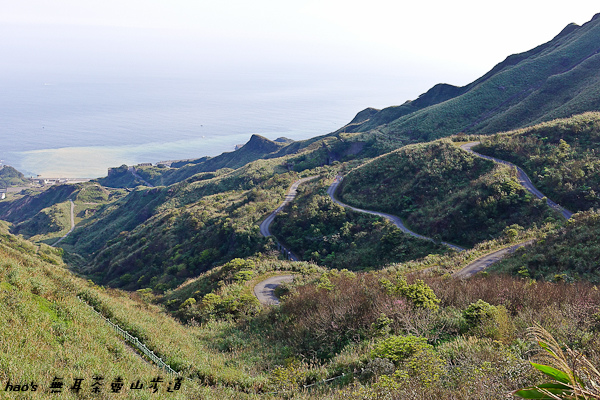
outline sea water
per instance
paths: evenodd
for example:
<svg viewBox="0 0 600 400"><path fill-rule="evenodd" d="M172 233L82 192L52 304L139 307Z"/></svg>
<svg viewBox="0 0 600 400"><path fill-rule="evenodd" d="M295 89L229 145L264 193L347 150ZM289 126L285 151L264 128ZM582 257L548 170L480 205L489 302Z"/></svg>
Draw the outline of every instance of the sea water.
<svg viewBox="0 0 600 400"><path fill-rule="evenodd" d="M153 78L149 77L85 78L68 76L49 78L23 78L0 81L0 161L13 166L28 176L90 178L105 176L108 168L125 164L199 158L234 150L234 145L246 143L252 134L259 134L271 139L286 137L299 140L332 132L351 120L357 112L369 106L392 105L405 99L399 87L384 79L362 82L312 77L264 76Z"/></svg>

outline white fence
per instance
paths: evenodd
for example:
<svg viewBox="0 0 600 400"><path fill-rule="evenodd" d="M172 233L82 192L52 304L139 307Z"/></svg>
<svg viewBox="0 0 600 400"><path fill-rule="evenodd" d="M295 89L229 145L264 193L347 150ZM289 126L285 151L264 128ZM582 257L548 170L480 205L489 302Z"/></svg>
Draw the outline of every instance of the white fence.
<svg viewBox="0 0 600 400"><path fill-rule="evenodd" d="M179 373L175 371L151 350L146 347L137 337L135 337L109 320L109 319L105 317L92 306L78 296L78 299L88 306L97 314L102 318L120 335L127 341L129 342L137 348L151 360L161 368L169 374L175 374L179 375Z"/></svg>

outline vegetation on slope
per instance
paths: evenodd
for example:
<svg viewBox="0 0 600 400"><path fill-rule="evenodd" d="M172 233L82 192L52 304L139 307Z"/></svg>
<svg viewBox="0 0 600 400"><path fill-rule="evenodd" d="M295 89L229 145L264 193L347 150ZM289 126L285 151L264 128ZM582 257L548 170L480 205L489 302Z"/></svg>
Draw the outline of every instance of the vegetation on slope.
<svg viewBox="0 0 600 400"><path fill-rule="evenodd" d="M276 152L290 143L286 141L272 141L259 135L252 135L250 139L244 146L233 152L226 152L214 157L204 157L199 159L172 163L170 168L163 165L136 167L136 173L146 181L155 186L167 186L195 176L197 180L201 177L207 180L226 173L260 159L270 158ZM136 178L123 166L118 169L114 169L110 176L97 180L103 185L115 187L134 187L143 183Z"/></svg>
<svg viewBox="0 0 600 400"><path fill-rule="evenodd" d="M35 193L32 195L27 195L13 201L0 203L0 219L14 223L20 223L33 217L41 211L56 204L65 202L79 187L78 185L71 185L66 184L62 185L54 185L40 193Z"/></svg>
<svg viewBox="0 0 600 400"><path fill-rule="evenodd" d="M347 268L353 270L368 268L380 268L386 264L424 257L433 253L443 253L449 250L446 246L417 238L404 234L390 222L382 218L367 214L352 211L334 203L325 192L332 178L325 178L307 182L300 187L294 203L278 215L271 228L272 233L301 259L332 268Z"/></svg>
<svg viewBox="0 0 600 400"><path fill-rule="evenodd" d="M287 173L277 160L255 162L222 177L205 180L194 181L194 177L175 185L168 187L137 189L124 198L99 210L94 217L73 232L64 246L90 258L86 271L99 282L129 289L136 289L150 287L158 290L173 289L185 280L218 265L237 257L245 257L269 250L269 242L260 235L258 225L277 205L283 198L288 188L297 177L295 173Z"/></svg>
<svg viewBox="0 0 600 400"><path fill-rule="evenodd" d="M597 152L600 148L600 113L586 113L566 119L562 119L540 124L533 127L483 138L480 145L473 149L478 152L512 162L522 168L541 191L554 201L573 211L600 207L600 156Z"/></svg>
<svg viewBox="0 0 600 400"><path fill-rule="evenodd" d="M5 164L4 166L0 166L0 188L5 188L15 186L22 186L29 185L30 181L20 172L14 168Z"/></svg>
<svg viewBox="0 0 600 400"><path fill-rule="evenodd" d="M597 241L600 234L600 213L593 210L576 213L565 225L549 233L535 243L524 252L518 252L493 266L494 270L502 270L518 276L530 277L535 279L552 281L563 280L571 282L577 280L583 280L596 283L600 282L599 262L600 258L600 246Z"/></svg>
<svg viewBox="0 0 600 400"><path fill-rule="evenodd" d="M85 398L92 390L93 376L103 376L101 391L105 393L110 391L110 383L120 376L126 382L119 398L134 398L136 394L129 390L129 385L139 379L149 385L151 380L160 375L165 385L172 380L157 368L145 361L120 339L102 319L76 297L80 291L97 292L99 296L106 296L65 270L60 257L61 252L44 245L40 247L3 233L0 237L0 327L0 378L3 392L7 385L28 385L28 395L44 397L50 393L50 385L56 376L64 385L60 394L54 394L64 398ZM179 392L173 394L173 398L179 399L188 398L197 386L194 382L185 382ZM83 379L81 393L70 390L76 379ZM134 314L139 317L145 314L156 316L156 311L137 309ZM136 398L144 398L152 392L147 389ZM9 398L16 398L25 393L10 393ZM130 301L125 307L132 310L133 306ZM165 386L160 388L160 395L167 390ZM168 325L177 325L173 320ZM34 384L37 392L32 392Z"/></svg>
<svg viewBox="0 0 600 400"><path fill-rule="evenodd" d="M350 172L344 179L338 192L340 199L349 204L361 208L377 210L397 215L404 219L409 227L420 234L465 246L471 246L478 242L499 236L507 226L517 224L526 228L532 227L535 223L540 224L554 214L543 201L535 199L516 180L515 172L508 168L474 156L458 148L448 141L437 141L432 143L408 146L380 157Z"/></svg>
<svg viewBox="0 0 600 400"><path fill-rule="evenodd" d="M494 133L500 131L519 128L536 123L579 113L600 109L600 99L597 94L600 87L598 71L600 67L600 54L597 49L600 38L600 18L596 17L582 26L571 24L552 40L527 52L510 56L483 76L465 87L458 88L447 85L437 85L418 99L400 106L390 107L369 115L360 122L342 128L350 132L365 132L362 141L370 137L370 131L377 130L389 136L407 137L413 141L427 141L465 131L476 133Z"/></svg>
<svg viewBox="0 0 600 400"><path fill-rule="evenodd" d="M127 165L123 164L120 167L112 168L108 176L101 178L95 180L103 186L113 188L130 188L138 186L143 184L142 180L141 180L132 173Z"/></svg>
<svg viewBox="0 0 600 400"><path fill-rule="evenodd" d="M121 190L108 190L93 182L52 186L41 192L19 198L2 204L3 219L13 222L11 233L21 235L35 242L41 242L51 244L68 232L71 227L71 204L67 199L72 199L75 204L75 222L78 223L93 216L95 212L103 206L115 201L124 195L125 191Z"/></svg>

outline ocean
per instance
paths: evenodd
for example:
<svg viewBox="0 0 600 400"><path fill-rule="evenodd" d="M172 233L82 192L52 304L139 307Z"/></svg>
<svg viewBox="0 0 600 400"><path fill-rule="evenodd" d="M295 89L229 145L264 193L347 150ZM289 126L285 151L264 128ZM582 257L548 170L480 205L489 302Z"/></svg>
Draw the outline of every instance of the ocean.
<svg viewBox="0 0 600 400"><path fill-rule="evenodd" d="M109 167L159 161L186 159L217 155L234 149L235 145L246 143L252 134L260 134L272 140L282 136L298 140L332 132L350 121L358 111L370 106L380 107L402 103L415 87L390 83L389 77L373 77L367 82L359 82L348 78L338 79L310 76L262 76L256 75L229 77L225 76L164 78L141 77L119 78L102 77L86 78L69 76L49 78L22 78L0 81L0 162L14 167L29 176L77 178L93 178L105 176Z"/></svg>

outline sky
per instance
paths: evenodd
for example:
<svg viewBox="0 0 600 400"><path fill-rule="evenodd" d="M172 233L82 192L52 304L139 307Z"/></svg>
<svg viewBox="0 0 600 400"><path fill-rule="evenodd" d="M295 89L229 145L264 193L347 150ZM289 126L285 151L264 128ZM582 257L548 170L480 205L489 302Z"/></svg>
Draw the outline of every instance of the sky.
<svg viewBox="0 0 600 400"><path fill-rule="evenodd" d="M399 81L423 81L413 98L438 82L463 85L478 78L510 54L525 51L551 39L569 23L584 24L600 11L597 1L509 0L494 2L463 0L448 1L354 0L33 0L0 0L0 76L8 77L61 74L76 76L93 76L99 74L165 76L195 73L250 75L256 71L270 71L274 74L329 74L333 77L344 75L355 79L356 84L367 83L372 74L386 74Z"/></svg>

